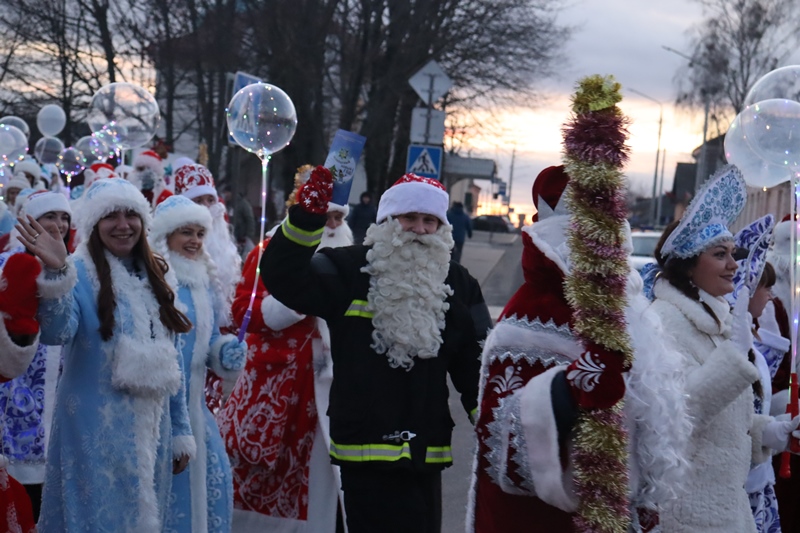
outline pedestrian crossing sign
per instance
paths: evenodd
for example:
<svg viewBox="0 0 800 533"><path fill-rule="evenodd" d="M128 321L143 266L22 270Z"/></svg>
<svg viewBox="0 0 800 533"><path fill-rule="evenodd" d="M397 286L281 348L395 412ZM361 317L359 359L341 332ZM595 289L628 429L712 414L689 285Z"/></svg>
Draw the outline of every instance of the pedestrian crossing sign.
<svg viewBox="0 0 800 533"><path fill-rule="evenodd" d="M410 144L408 150L407 165L406 172L415 174L419 176L439 180L441 181L442 157L443 148L438 146Z"/></svg>

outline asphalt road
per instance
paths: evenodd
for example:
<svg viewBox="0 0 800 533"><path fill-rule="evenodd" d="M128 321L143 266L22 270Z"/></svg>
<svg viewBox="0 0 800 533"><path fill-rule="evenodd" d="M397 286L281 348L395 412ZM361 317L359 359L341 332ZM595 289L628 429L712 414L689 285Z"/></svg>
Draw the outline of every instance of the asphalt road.
<svg viewBox="0 0 800 533"><path fill-rule="evenodd" d="M512 243L495 235L489 243L487 235L480 235L476 232L472 239L465 244L463 264L472 271L471 262L475 265L474 274L480 283L486 301L495 316L522 283L521 257L522 249L521 239L517 239ZM463 533L465 529L465 519L475 443L473 429L461 405L458 393L451 384L449 404L455 426L452 439L454 465L443 472L442 481L443 514L442 533ZM485 257L500 257L491 268L487 268Z"/></svg>

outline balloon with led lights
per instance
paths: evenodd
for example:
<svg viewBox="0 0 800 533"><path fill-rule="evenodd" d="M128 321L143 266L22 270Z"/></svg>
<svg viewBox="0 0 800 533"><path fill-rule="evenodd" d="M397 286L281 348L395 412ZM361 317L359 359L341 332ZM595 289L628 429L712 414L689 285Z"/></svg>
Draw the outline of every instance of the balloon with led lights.
<svg viewBox="0 0 800 533"><path fill-rule="evenodd" d="M292 101L284 91L273 85L260 82L245 86L232 97L227 109L227 120L228 128L235 141L242 147L263 159L281 150L291 141L297 126L297 115Z"/></svg>
<svg viewBox="0 0 800 533"><path fill-rule="evenodd" d="M19 129L23 134L27 142L30 136L30 128L27 123L22 119L18 117L14 116L7 116L0 119L0 125L6 125L15 127Z"/></svg>
<svg viewBox="0 0 800 533"><path fill-rule="evenodd" d="M22 131L18 128L14 126L3 123L0 127L0 157L5 162L13 163L24 158L28 151L28 144L27 139Z"/></svg>
<svg viewBox="0 0 800 533"><path fill-rule="evenodd" d="M66 125L66 114L60 106L53 104L48 104L41 109L37 115L37 127L44 136L54 136L60 133Z"/></svg>
<svg viewBox="0 0 800 533"><path fill-rule="evenodd" d="M776 69L768 73L755 82L745 97L744 106L749 106L766 100L777 99L785 99L800 102L800 65L791 65Z"/></svg>
<svg viewBox="0 0 800 533"><path fill-rule="evenodd" d="M77 175L85 169L86 163L82 153L74 147L65 148L59 156L56 165L59 171L70 177Z"/></svg>
<svg viewBox="0 0 800 533"><path fill-rule="evenodd" d="M753 150L768 163L783 166L789 169L800 169L800 103L792 100L775 98L758 102L746 107L738 116L740 126L747 141Z"/></svg>
<svg viewBox="0 0 800 533"><path fill-rule="evenodd" d="M86 160L87 167L97 162L104 162L110 157L114 155L114 150L109 147L105 142L95 135L91 135L83 137L76 142L74 147L80 151Z"/></svg>
<svg viewBox="0 0 800 533"><path fill-rule="evenodd" d="M116 141L115 146L121 149L130 149L144 146L154 137L160 120L160 113L158 104L152 94L142 87L132 83L117 82L105 86L95 93L90 104L87 121L92 131L98 133L105 131L104 135L112 136Z"/></svg>
<svg viewBox="0 0 800 533"><path fill-rule="evenodd" d="M61 153L64 151L65 147L62 141L55 137L41 137L34 146L34 155L40 164L45 164L56 163Z"/></svg>

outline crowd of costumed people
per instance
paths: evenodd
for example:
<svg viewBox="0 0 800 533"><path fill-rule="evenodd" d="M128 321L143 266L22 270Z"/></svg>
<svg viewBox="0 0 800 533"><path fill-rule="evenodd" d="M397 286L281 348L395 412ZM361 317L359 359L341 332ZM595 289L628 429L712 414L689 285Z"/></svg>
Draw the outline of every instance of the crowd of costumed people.
<svg viewBox="0 0 800 533"><path fill-rule="evenodd" d="M747 195L745 171L728 164L708 177L679 218L664 228L650 265L640 272L630 267L632 247L624 200L628 120L618 107L620 86L610 77L593 76L580 81L564 131L564 163L544 169L533 182L534 223L521 229L523 281L493 324L478 281L458 261L462 250L453 237L452 199L440 181L409 173L399 178L370 210L369 196L355 207L335 201L336 175L323 165L298 168L283 220L248 245L232 230L228 211L210 169L183 157L167 163L152 149L136 153L129 166L97 162L84 170L82 184L71 188L58 169L25 158L12 166L0 211L0 532L312 533L442 532L442 471L453 464L454 415L474 425L475 442L465 518L467 532L793 533L800 530L796 508L800 462L793 459L800 417L787 412L792 369L793 221L781 212L742 222Z"/></svg>

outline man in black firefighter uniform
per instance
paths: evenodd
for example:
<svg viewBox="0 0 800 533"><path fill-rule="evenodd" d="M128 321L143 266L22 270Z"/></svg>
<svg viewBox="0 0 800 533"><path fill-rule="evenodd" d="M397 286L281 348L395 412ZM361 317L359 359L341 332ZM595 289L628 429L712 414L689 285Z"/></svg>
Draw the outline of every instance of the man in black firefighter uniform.
<svg viewBox="0 0 800 533"><path fill-rule="evenodd" d="M364 244L313 253L319 244L333 180L326 168L318 167L298 194L299 201L270 242L261 262L261 274L268 291L278 300L298 312L326 319L330 332L334 374L329 408L332 462L340 465L349 533L405 532L438 533L441 528L441 470L452 465L451 442L452 420L448 406L448 372L469 417L474 418L478 404L480 343L492 324L478 283L462 266L449 262L453 241L447 220L448 194L439 182L408 173L384 193L380 201L376 224L369 228Z"/></svg>

